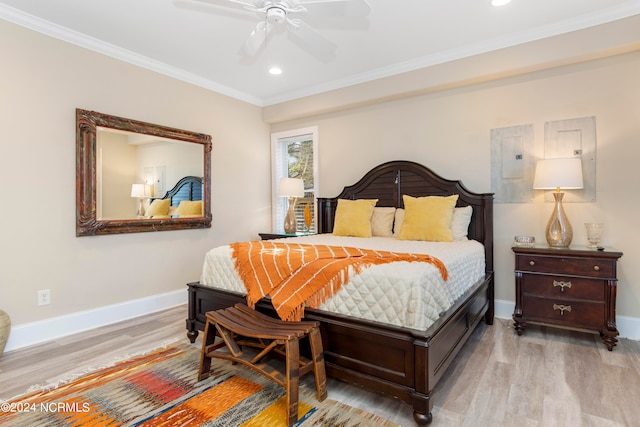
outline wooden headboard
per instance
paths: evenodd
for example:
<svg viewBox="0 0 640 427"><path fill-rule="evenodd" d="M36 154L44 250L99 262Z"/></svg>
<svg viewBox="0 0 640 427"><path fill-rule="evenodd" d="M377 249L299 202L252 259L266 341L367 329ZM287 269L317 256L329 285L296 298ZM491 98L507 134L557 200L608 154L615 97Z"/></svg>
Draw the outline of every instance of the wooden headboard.
<svg viewBox="0 0 640 427"><path fill-rule="evenodd" d="M448 180L441 177L426 167L417 163L409 161L390 161L374 168L367 173L355 184L345 187L338 196L331 198L318 198L318 233L329 233L333 231L335 213L338 199L379 199L376 206L402 208L404 207L402 195L406 194L414 197L459 195L456 207L472 206L473 213L468 232L469 238L476 240L483 244L485 249L486 272L493 272L493 193L475 193L466 189L460 181Z"/></svg>
<svg viewBox="0 0 640 427"><path fill-rule="evenodd" d="M171 206L179 206L180 202L184 200L192 201L203 200L203 192L204 186L202 177L190 176L186 176L178 181L175 186L164 195L161 199L171 199Z"/></svg>

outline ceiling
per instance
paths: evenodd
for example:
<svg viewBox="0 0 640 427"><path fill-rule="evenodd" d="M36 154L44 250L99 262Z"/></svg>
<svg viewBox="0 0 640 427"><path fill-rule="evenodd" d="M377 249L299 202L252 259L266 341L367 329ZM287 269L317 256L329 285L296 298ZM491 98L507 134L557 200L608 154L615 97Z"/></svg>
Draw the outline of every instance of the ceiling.
<svg viewBox="0 0 640 427"><path fill-rule="evenodd" d="M640 14L640 0L513 0L505 6L493 7L488 0L366 0L371 8L367 16L326 18L312 15L313 9L324 5L309 5L309 13L298 16L338 47L332 57L320 58L309 51L283 28L274 28L265 45L253 58L241 55L240 48L258 22L265 18L224 0L149 0L0 0L0 18L93 50L215 91L260 106L266 106L371 81L608 23ZM275 64L284 70L280 76L270 75L267 70Z"/></svg>

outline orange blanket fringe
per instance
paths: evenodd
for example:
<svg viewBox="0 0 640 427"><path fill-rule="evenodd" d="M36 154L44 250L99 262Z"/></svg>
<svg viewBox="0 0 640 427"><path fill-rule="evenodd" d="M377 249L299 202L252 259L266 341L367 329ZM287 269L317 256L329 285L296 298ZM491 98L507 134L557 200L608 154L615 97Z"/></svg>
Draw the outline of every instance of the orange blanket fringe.
<svg viewBox="0 0 640 427"><path fill-rule="evenodd" d="M299 321L304 315L305 304L315 309L333 295L349 280L349 266L357 274L366 267L400 261L430 263L436 266L444 280L449 279L445 265L438 259L426 254L399 253L337 246L302 244L293 244L269 241L251 241L231 244L236 268L247 289L247 302L250 307L254 307L256 302L265 296L269 296L280 318L284 320Z"/></svg>

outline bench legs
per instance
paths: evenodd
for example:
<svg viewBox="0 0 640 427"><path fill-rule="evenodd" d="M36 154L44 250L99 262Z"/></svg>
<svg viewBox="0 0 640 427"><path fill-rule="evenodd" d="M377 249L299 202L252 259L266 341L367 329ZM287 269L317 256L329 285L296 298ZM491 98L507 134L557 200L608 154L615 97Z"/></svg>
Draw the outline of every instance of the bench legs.
<svg viewBox="0 0 640 427"><path fill-rule="evenodd" d="M301 376L313 370L318 400L323 401L327 396L327 388L325 366L321 338L318 325L313 326L308 322L284 322L287 329L278 331L279 323L273 323L268 336L256 326L250 324L246 318L240 317L226 318L229 314L220 309L217 313L208 313L204 331L198 380L202 380L210 376L211 358L226 359L252 368L285 388L288 426L294 424L298 419L299 381ZM262 362L263 356L272 351L285 356L285 366L283 373L266 363ZM307 337L310 341L311 361L300 356L299 339ZM259 350L257 354L243 352L242 346L248 346ZM216 330L222 339L216 344ZM300 329L295 333L291 334L291 328ZM215 351L225 346L228 351Z"/></svg>
<svg viewBox="0 0 640 427"><path fill-rule="evenodd" d="M285 342L286 354L286 368L285 366L286 383L285 387L286 391L286 406L288 410L288 425L290 426L296 422L298 418L299 379L299 343L297 339L292 339Z"/></svg>
<svg viewBox="0 0 640 427"><path fill-rule="evenodd" d="M319 328L315 327L309 334L309 339L312 356L313 369L317 394L317 399L321 402L325 400L327 396L327 386L325 366L321 336Z"/></svg>

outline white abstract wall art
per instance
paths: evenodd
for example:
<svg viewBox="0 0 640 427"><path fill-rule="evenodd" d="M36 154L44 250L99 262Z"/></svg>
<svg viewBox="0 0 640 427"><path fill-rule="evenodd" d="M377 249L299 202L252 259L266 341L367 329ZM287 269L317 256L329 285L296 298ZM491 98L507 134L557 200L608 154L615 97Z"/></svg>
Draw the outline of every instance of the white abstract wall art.
<svg viewBox="0 0 640 427"><path fill-rule="evenodd" d="M535 195L532 185L536 159L534 148L534 130L532 124L491 129L491 185L495 203L527 203L532 201Z"/></svg>
<svg viewBox="0 0 640 427"><path fill-rule="evenodd" d="M591 117L578 118L546 122L544 134L544 158L580 157L582 161L583 181L584 188L580 190L573 190L565 192L563 203L590 202L596 202L596 117ZM545 202L554 202L552 192L546 191L545 196Z"/></svg>

